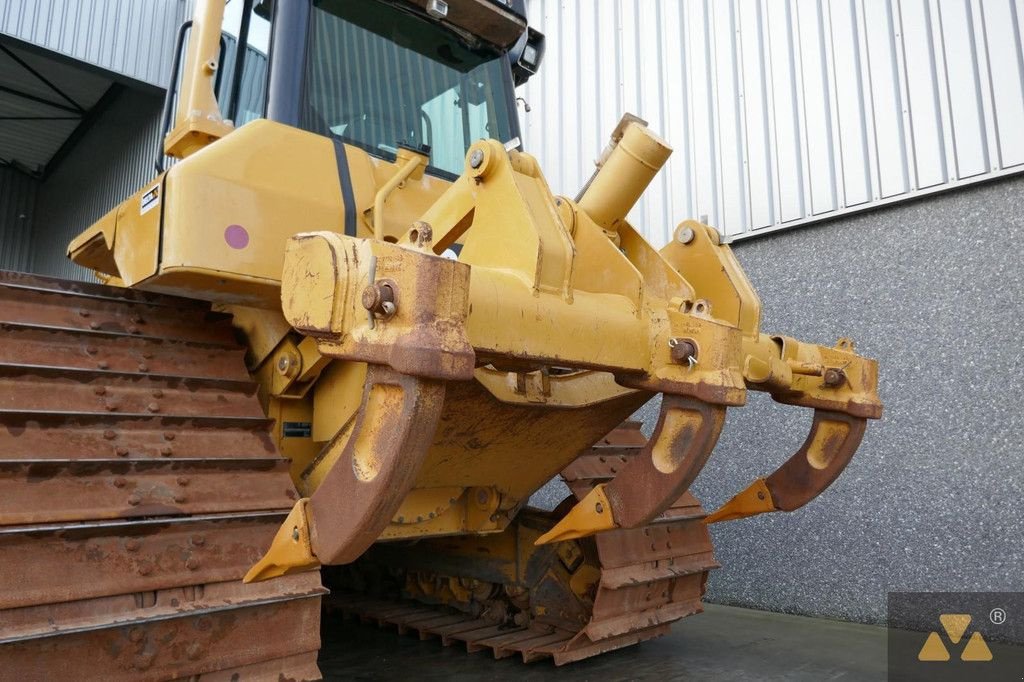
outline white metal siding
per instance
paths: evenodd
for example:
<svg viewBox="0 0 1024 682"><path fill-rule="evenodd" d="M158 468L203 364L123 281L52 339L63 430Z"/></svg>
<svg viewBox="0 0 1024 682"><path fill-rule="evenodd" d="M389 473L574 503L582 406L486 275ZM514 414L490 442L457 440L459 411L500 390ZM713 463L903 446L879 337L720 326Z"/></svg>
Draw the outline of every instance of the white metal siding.
<svg viewBox="0 0 1024 682"><path fill-rule="evenodd" d="M191 15L191 3L184 0L1 0L0 5L0 32L130 78L161 87L167 86L176 28Z"/></svg>
<svg viewBox="0 0 1024 682"><path fill-rule="evenodd" d="M592 171L592 163L623 111L641 115L676 148L673 156L632 217L653 241L664 244L678 220L703 216L733 238L749 236L1024 169L1024 62L1021 41L1024 0L621 0L528 0L529 21L548 36L547 54L539 75L521 90L533 111L523 115L526 148L539 157L554 191L573 196Z"/></svg>

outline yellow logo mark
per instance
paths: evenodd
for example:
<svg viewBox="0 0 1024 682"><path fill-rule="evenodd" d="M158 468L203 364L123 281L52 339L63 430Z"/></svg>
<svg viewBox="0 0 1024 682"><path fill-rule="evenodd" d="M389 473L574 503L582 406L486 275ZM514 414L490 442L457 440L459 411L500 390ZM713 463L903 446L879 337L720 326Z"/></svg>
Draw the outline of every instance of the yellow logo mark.
<svg viewBox="0 0 1024 682"><path fill-rule="evenodd" d="M971 621L971 616L967 614L945 614L938 616L943 629L952 644L956 645L961 641ZM969 638L960 655L961 661L991 661L993 656L980 632L975 631ZM932 631L928 636L918 655L919 661L950 661L950 655L938 632Z"/></svg>

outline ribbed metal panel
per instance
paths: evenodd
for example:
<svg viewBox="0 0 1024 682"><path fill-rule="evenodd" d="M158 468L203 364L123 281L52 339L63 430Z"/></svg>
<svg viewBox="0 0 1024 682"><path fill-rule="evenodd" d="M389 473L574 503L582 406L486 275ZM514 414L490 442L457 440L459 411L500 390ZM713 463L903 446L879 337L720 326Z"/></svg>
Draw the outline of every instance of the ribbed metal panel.
<svg viewBox="0 0 1024 682"><path fill-rule="evenodd" d="M33 233L31 264L32 271L44 274L75 279L93 279L91 273L73 264L66 258L65 251L70 240L155 176L154 166L160 129L161 99L157 96L126 89L81 140L53 174L39 189Z"/></svg>
<svg viewBox="0 0 1024 682"><path fill-rule="evenodd" d="M0 269L25 271L29 269L30 240L38 181L13 169L0 167Z"/></svg>
<svg viewBox="0 0 1024 682"><path fill-rule="evenodd" d="M1024 170L1024 60L1021 41L1022 0L627 0L594 3L589 0L529 0L529 21L548 35L546 63L522 93L534 110L523 118L527 149L539 157L554 191L573 195L592 171L592 163L621 114L628 111L646 118L675 148L674 156L632 216L653 241L664 244L679 219L703 216L735 239Z"/></svg>
<svg viewBox="0 0 1024 682"><path fill-rule="evenodd" d="M184 0L3 0L0 4L0 32L128 77L162 87L166 86L169 73L176 27L191 15L191 3Z"/></svg>

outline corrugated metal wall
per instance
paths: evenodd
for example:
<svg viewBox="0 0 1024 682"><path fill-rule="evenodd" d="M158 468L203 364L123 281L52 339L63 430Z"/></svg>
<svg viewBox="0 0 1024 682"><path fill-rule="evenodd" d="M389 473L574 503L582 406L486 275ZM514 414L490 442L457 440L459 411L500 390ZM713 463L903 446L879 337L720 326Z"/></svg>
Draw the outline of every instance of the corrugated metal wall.
<svg viewBox="0 0 1024 682"><path fill-rule="evenodd" d="M32 239L30 268L35 272L61 277L92 280L91 272L73 264L66 258L65 249L72 238L138 189L155 175L154 166L159 135L162 99L158 96L126 88L118 98L80 141L54 173L39 189Z"/></svg>
<svg viewBox="0 0 1024 682"><path fill-rule="evenodd" d="M0 167L0 269L25 271L29 269L30 261L30 240L38 181L22 173L10 168Z"/></svg>
<svg viewBox="0 0 1024 682"><path fill-rule="evenodd" d="M186 0L3 0L0 4L0 32L145 83L166 87L170 66L176 28L191 15L191 3Z"/></svg>
<svg viewBox="0 0 1024 682"><path fill-rule="evenodd" d="M573 195L592 171L592 163L620 115L627 110L646 118L677 150L633 217L655 243L664 243L679 219L702 216L734 238L749 236L1024 169L1024 62L1021 41L1024 0L622 0L614 3L585 0L528 0L529 20L549 37L545 65L521 92L534 110L524 116L525 145L539 157L554 191Z"/></svg>

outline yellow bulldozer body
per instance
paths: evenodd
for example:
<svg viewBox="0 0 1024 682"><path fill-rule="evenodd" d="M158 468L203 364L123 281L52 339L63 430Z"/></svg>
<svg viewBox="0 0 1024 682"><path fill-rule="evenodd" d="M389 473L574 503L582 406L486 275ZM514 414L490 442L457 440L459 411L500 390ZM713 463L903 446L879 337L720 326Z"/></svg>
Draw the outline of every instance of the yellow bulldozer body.
<svg viewBox="0 0 1024 682"><path fill-rule="evenodd" d="M670 621L697 611L713 559L706 523L801 507L829 486L848 464L869 420L880 417L877 362L858 355L848 338L826 347L760 331L760 301L727 243L708 225L686 219L658 250L629 222L628 214L673 150L640 119L627 115L614 130L593 176L576 198L553 195L535 157L497 139L469 141L461 174L451 180L429 171L426 149L400 146L390 162L334 137L259 118L236 129L221 117L213 92L223 2L199 0L174 125L164 143L176 162L71 242L67 255L108 285L162 296L152 305L189 310L185 344L207 344L195 298L231 316L263 412L269 419L268 468L288 458L290 514L263 546L244 579L256 583L325 566L373 566L377 574L401 570L403 595L458 608L476 621L452 614L417 614L420 632L481 642L498 652L574 660L664 633ZM711 456L729 408L743 406L748 390L765 391L782 403L814 410L811 432L799 451L707 518L688 490ZM547 517L526 509L531 495L560 473L569 485L573 498ZM646 442L635 430L601 439L655 396L661 398L659 419ZM188 476L177 476L178 489L158 509L186 514ZM135 452L108 428L95 447L132 459ZM116 313L136 321L115 333L132 336L151 314ZM162 431L159 456L174 455L174 432ZM382 623L420 612L383 607ZM482 12L482 4L466 0L449 4ZM114 295L91 290L82 295L113 300ZM166 379L176 392L186 376ZM147 506L143 494L127 504ZM216 339L234 353L233 340Z"/></svg>

